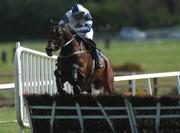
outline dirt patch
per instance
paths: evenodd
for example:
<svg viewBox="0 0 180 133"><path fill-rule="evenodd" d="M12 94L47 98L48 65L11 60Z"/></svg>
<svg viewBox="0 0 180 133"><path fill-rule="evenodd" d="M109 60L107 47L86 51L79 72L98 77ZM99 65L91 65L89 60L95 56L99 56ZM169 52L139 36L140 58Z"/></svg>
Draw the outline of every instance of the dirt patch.
<svg viewBox="0 0 180 133"><path fill-rule="evenodd" d="M9 106L14 106L14 100L0 99L0 107Z"/></svg>

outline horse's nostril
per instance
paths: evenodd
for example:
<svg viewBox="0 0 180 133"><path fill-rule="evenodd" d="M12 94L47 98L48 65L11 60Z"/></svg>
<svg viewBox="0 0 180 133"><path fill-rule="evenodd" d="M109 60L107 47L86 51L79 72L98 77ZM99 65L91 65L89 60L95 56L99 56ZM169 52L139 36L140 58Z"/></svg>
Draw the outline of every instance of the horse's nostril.
<svg viewBox="0 0 180 133"><path fill-rule="evenodd" d="M54 55L50 52L47 52L48 57L49 56L53 56Z"/></svg>
<svg viewBox="0 0 180 133"><path fill-rule="evenodd" d="M52 48L48 48L48 47L45 49L48 56L52 56L54 51L54 49Z"/></svg>

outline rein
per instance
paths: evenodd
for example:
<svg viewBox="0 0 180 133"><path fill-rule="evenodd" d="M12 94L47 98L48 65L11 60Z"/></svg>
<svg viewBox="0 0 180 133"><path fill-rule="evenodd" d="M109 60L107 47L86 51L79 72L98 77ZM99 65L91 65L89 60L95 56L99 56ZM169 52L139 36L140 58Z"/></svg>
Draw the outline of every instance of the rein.
<svg viewBox="0 0 180 133"><path fill-rule="evenodd" d="M64 44L65 45L60 46L60 48L63 48L70 44L75 38L74 39L74 35L69 41Z"/></svg>
<svg viewBox="0 0 180 133"><path fill-rule="evenodd" d="M55 49L58 50L59 48L63 48L70 44L75 38L74 39L74 35L70 40L61 46L59 45L55 46ZM56 44L59 44L53 39L50 40L50 41Z"/></svg>
<svg viewBox="0 0 180 133"><path fill-rule="evenodd" d="M91 51L85 51L81 50L83 51L77 51L71 54L65 56L63 55L59 55L59 58L63 58L63 59L71 57L75 55L86 53L89 53ZM75 35L73 35L73 36L69 41L64 44L65 45L60 46L60 48L63 48L67 46L75 39Z"/></svg>

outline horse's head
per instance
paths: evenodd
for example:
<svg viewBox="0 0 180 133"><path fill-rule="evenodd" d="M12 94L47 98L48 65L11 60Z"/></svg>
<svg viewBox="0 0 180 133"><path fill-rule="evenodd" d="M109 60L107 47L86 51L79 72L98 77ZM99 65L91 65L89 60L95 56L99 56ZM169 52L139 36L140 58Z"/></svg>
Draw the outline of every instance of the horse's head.
<svg viewBox="0 0 180 133"><path fill-rule="evenodd" d="M65 31L64 28L60 27L62 26L56 25L54 26L52 26L50 30L50 38L48 42L48 44L46 48L46 52L48 56L52 56L56 50L58 50L65 41L64 34L65 34L64 31Z"/></svg>

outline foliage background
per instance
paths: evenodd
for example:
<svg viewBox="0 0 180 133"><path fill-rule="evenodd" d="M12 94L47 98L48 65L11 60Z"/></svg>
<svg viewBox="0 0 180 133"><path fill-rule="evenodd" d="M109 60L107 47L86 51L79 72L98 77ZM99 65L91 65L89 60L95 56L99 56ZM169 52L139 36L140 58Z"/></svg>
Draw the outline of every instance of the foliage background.
<svg viewBox="0 0 180 133"><path fill-rule="evenodd" d="M0 40L21 40L25 38L47 38L47 30L49 25L48 21L52 18L57 21L59 21L65 12L69 10L76 2L82 4L90 10L94 19L94 25L93 25L95 32L102 32L106 31L111 32L115 32L119 30L123 26L135 26L141 29L155 28L160 27L176 25L180 24L180 0L97 0L78 0L80 1L72 0L0 0Z"/></svg>

